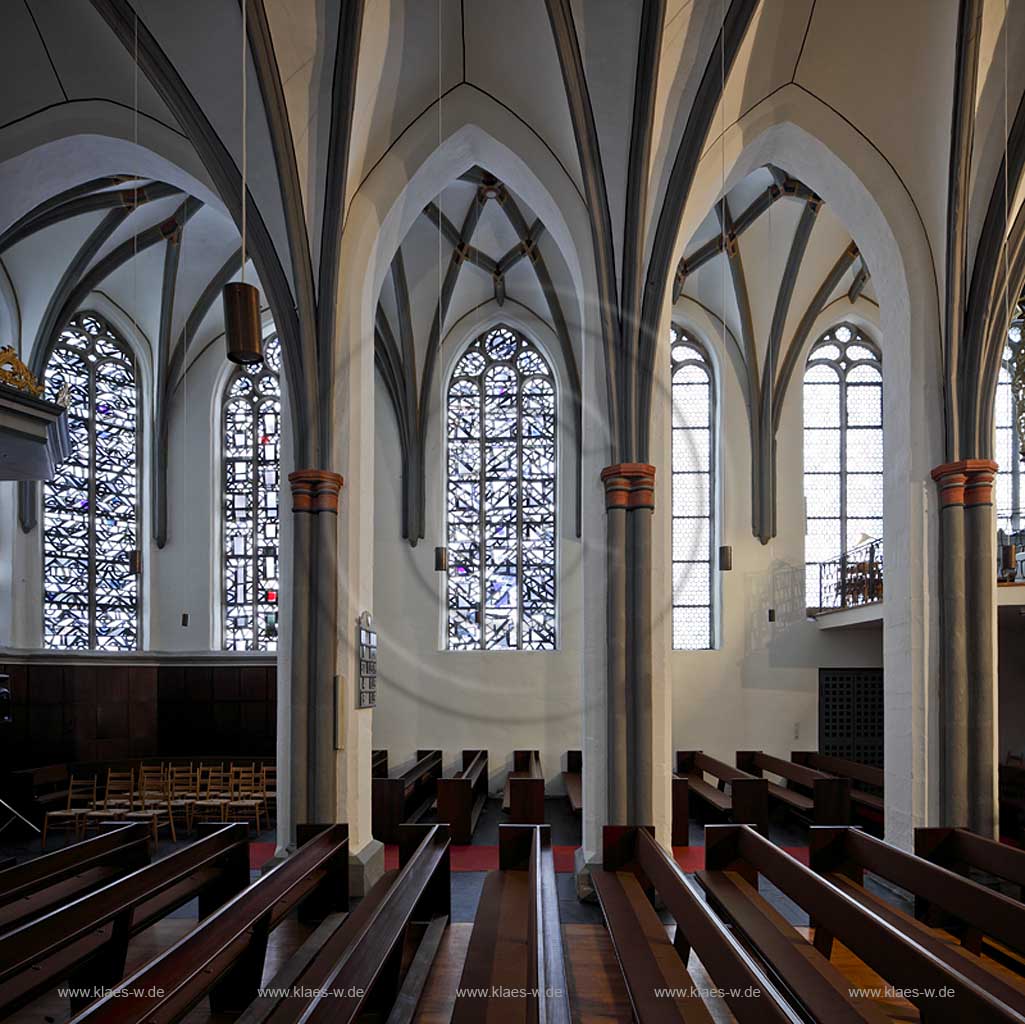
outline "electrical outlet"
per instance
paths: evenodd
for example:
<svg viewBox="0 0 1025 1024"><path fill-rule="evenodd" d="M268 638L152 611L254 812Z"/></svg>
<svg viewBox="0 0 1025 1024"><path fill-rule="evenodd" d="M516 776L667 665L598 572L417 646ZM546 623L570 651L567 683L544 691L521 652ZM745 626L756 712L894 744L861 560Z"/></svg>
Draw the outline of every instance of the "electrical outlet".
<svg viewBox="0 0 1025 1024"><path fill-rule="evenodd" d="M800 737L800 722L794 722L793 733L793 739L797 741Z"/></svg>

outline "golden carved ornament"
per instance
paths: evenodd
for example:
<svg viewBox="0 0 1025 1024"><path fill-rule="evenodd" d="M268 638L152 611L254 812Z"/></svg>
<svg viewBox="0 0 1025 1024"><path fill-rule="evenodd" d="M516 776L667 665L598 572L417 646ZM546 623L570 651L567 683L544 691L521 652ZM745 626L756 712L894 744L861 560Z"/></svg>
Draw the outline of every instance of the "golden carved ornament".
<svg viewBox="0 0 1025 1024"><path fill-rule="evenodd" d="M42 385L34 376L18 356L14 349L8 346L0 349L0 382L18 390L24 391L36 397L42 397L44 389Z"/></svg>

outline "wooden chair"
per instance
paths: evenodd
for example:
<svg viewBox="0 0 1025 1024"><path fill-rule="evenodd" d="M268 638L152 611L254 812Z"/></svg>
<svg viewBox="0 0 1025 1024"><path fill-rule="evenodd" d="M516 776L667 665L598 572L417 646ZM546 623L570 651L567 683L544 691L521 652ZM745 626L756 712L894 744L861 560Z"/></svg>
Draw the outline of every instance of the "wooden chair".
<svg viewBox="0 0 1025 1024"><path fill-rule="evenodd" d="M135 809L135 769L108 769L106 784L104 791L104 806L106 810L124 809L129 811Z"/></svg>
<svg viewBox="0 0 1025 1024"><path fill-rule="evenodd" d="M124 820L129 812L134 808L134 772L112 769L108 769L107 778L102 801L95 801L92 810L87 811L83 818L83 835L93 828L98 829L102 822L117 820Z"/></svg>
<svg viewBox="0 0 1025 1024"><path fill-rule="evenodd" d="M41 851L45 851L48 831L55 830L73 833L76 841L80 838L84 830L86 813L94 809L96 800L96 779L77 779L73 774L70 778L66 805L64 809L47 811L44 817L41 835Z"/></svg>
<svg viewBox="0 0 1025 1024"><path fill-rule="evenodd" d="M142 809L127 812L126 819L130 821L141 821L149 823L155 847L159 840L159 830L163 828L167 829L173 842L177 842L168 786L161 769L157 767L140 771L139 791L139 801Z"/></svg>
<svg viewBox="0 0 1025 1024"><path fill-rule="evenodd" d="M265 764L261 770L260 793L263 798L268 824L271 820L273 810L276 817L276 764Z"/></svg>
<svg viewBox="0 0 1025 1024"><path fill-rule="evenodd" d="M222 822L226 820L226 810L228 802L228 790L223 767L219 765L204 766L201 763L198 776L198 797L193 807L193 825L198 822Z"/></svg>
<svg viewBox="0 0 1025 1024"><path fill-rule="evenodd" d="M193 814L198 795L193 769L191 764L171 765L168 772L168 780L170 803L172 816L183 823L187 832L191 832L193 825Z"/></svg>
<svg viewBox="0 0 1025 1024"><path fill-rule="evenodd" d="M230 779L230 794L225 812L227 821L242 821L253 824L256 833L260 833L266 810L266 805L263 797L259 790L258 778L254 765L243 767L232 767Z"/></svg>

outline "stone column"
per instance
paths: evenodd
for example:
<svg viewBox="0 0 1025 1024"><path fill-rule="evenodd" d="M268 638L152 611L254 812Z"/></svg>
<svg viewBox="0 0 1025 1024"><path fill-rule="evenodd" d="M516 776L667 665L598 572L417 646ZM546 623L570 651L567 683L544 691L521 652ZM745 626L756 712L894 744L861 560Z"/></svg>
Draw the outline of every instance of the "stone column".
<svg viewBox="0 0 1025 1024"><path fill-rule="evenodd" d="M941 824L968 827L984 835L995 835L997 822L996 771L995 555L994 550L993 487L997 464L988 460L969 459L942 465L931 471L941 490L941 552L943 676L940 692L939 720L942 731Z"/></svg>
<svg viewBox="0 0 1025 1024"><path fill-rule="evenodd" d="M968 739L968 700L966 622L964 486L967 479L962 462L942 464L931 471L939 487L941 528L940 539L941 585L942 589L941 612L942 676L939 691L939 725L941 733L940 770L940 809L942 824L961 825L967 823L968 791L967 753Z"/></svg>
<svg viewBox="0 0 1025 1024"><path fill-rule="evenodd" d="M343 481L341 475L323 470L306 469L288 474L292 492L293 528L292 667L289 697L291 709L291 826L309 822L334 822L337 790L337 768L334 747L334 656L337 626L337 519L339 494Z"/></svg>
<svg viewBox="0 0 1025 1024"><path fill-rule="evenodd" d="M969 714L967 771L968 775L968 826L978 833L995 838L997 833L996 720L996 591L995 532L993 492L997 463L987 460L966 460L965 465L965 537L966 559L965 569L966 617L968 623L966 652Z"/></svg>
<svg viewBox="0 0 1025 1024"><path fill-rule="evenodd" d="M654 808L652 693L651 540L655 467L649 464L623 463L607 467L600 473L606 492L608 565L607 616L608 668L608 782L610 823L653 824Z"/></svg>

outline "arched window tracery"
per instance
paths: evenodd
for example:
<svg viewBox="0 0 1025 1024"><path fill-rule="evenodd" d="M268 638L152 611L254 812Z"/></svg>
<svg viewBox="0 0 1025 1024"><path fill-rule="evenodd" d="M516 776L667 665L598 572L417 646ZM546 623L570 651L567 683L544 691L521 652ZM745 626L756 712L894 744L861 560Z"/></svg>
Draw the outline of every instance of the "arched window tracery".
<svg viewBox="0 0 1025 1024"><path fill-rule="evenodd" d="M700 650L715 647L715 614L713 556L716 544L716 387L713 366L703 345L674 324L671 329L672 449L672 565L673 591L673 649L678 650Z"/></svg>
<svg viewBox="0 0 1025 1024"><path fill-rule="evenodd" d="M238 367L232 374L223 391L222 562L223 599L222 648L236 651L273 651L277 648L279 583L281 398L280 387L281 353L277 337L265 342L263 363Z"/></svg>
<svg viewBox="0 0 1025 1024"><path fill-rule="evenodd" d="M882 538L883 514L883 433L881 352L875 342L853 324L841 322L823 334L811 349L804 376L804 462L806 593L809 606L828 606L840 600L833 588L820 595L820 565Z"/></svg>
<svg viewBox="0 0 1025 1024"><path fill-rule="evenodd" d="M998 528L1010 534L1021 530L1025 517L1022 512L1022 479L1021 448L1016 426L1019 409L1012 386L1012 380L1025 329L1025 310L1020 302L1011 324L1002 358L995 399L994 420L995 436L994 457L999 467L996 483L996 503Z"/></svg>
<svg viewBox="0 0 1025 1024"><path fill-rule="evenodd" d="M448 382L446 414L446 528L448 548L446 642L448 650L554 650L557 645L557 398L555 377L544 355L530 339L505 326L496 326L474 340L456 363Z"/></svg>
<svg viewBox="0 0 1025 1024"><path fill-rule="evenodd" d="M140 396L136 360L129 346L102 317L90 311L77 314L63 329L49 357L45 372L46 397L55 401L67 387L71 453L43 490L43 644L52 649L127 651L139 647L139 416Z"/></svg>

